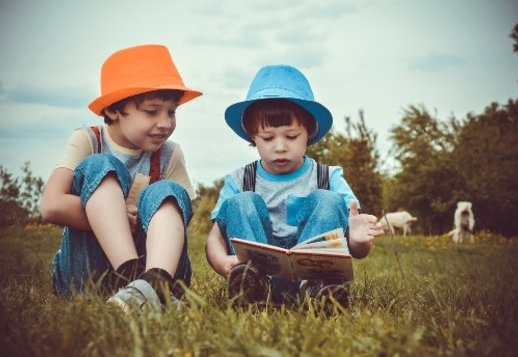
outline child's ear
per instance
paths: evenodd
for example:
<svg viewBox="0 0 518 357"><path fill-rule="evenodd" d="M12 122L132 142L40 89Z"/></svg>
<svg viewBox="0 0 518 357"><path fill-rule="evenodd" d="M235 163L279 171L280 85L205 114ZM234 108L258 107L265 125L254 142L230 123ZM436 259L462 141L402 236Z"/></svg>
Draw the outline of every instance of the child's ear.
<svg viewBox="0 0 518 357"><path fill-rule="evenodd" d="M114 121L118 120L120 114L119 111L114 111L107 108L104 110L104 114L110 118L110 119Z"/></svg>

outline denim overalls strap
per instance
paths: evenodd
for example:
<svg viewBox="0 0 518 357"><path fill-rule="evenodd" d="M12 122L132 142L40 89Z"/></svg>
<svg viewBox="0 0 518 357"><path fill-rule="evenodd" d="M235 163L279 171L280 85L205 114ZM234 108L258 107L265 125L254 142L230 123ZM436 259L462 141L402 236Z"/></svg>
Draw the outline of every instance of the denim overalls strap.
<svg viewBox="0 0 518 357"><path fill-rule="evenodd" d="M328 165L322 164L321 164L317 162L317 185L319 189L329 190L330 189L329 176L329 169Z"/></svg>
<svg viewBox="0 0 518 357"><path fill-rule="evenodd" d="M257 166L259 163L259 161L255 161L248 164L245 167L243 179L243 192L250 191L255 192L255 187L257 171ZM317 185L318 189L330 190L329 177L329 169L328 165L317 163Z"/></svg>

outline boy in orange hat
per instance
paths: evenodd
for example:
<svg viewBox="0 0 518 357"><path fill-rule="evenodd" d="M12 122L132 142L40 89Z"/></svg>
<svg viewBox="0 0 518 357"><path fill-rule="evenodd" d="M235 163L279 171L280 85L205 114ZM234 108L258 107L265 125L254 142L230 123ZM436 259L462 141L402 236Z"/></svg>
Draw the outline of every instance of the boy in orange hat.
<svg viewBox="0 0 518 357"><path fill-rule="evenodd" d="M73 292L82 292L90 281L102 291L114 294L108 301L127 309L133 307L160 307L172 299L181 297L182 291L179 282L189 285L191 276L190 262L187 253L186 229L192 215L191 200L196 196L188 176L182 151L178 144L168 140L176 126L176 110L178 106L203 94L185 86L167 48L160 45L145 45L119 50L106 60L101 71L101 95L88 106L96 114L104 117L105 125L78 128L70 136L63 157L49 178L42 199L42 216L45 221L65 226L61 246L54 257L52 269L53 288L57 294L67 295Z"/></svg>

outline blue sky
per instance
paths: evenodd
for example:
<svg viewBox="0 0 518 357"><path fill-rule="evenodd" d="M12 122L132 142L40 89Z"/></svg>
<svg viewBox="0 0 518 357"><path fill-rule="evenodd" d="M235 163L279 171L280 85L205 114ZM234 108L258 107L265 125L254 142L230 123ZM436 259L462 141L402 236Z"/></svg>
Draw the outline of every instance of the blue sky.
<svg viewBox="0 0 518 357"><path fill-rule="evenodd" d="M0 6L0 164L16 175L25 161L30 161L35 174L46 179L59 159L68 136L75 127L99 123L100 119L87 110L87 104L99 95L99 71L103 61L112 53L122 48L149 43L158 43L168 46L186 84L204 92L204 96L179 108L177 129L171 138L182 145L192 179L196 183L210 184L231 170L256 159L257 153L225 126L223 115L226 106L244 99L249 83L259 67L268 64L285 63L299 67L309 79L317 100L329 108L335 118L335 130L342 130L345 115L357 120L359 110L364 110L367 125L378 133L378 148L383 159L389 152L388 130L400 121L403 109L412 104L422 104L443 120L453 115L462 119L469 112L479 113L493 101L504 103L510 98L518 98L518 55L512 52L513 40L508 36L518 19L518 2L509 0L481 1L410 0L362 1L293 1L265 0L258 2L204 0L187 2L161 0L144 2L131 0L99 1L55 1L1 0Z"/></svg>

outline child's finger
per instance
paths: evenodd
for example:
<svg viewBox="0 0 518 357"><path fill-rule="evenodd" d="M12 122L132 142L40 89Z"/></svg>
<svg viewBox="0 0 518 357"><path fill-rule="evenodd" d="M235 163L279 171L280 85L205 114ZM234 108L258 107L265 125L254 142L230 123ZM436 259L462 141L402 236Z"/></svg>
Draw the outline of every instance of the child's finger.
<svg viewBox="0 0 518 357"><path fill-rule="evenodd" d="M359 216L358 205L357 201L353 200L350 205L349 212L350 216Z"/></svg>

